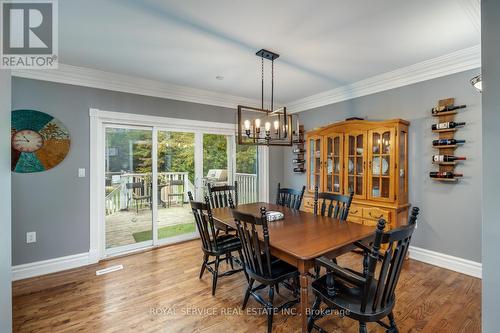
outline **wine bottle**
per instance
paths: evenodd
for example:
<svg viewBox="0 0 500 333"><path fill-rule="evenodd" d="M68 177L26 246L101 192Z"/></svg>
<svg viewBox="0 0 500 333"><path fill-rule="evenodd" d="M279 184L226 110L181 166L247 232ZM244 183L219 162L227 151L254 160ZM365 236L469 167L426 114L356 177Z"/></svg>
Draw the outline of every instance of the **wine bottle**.
<svg viewBox="0 0 500 333"><path fill-rule="evenodd" d="M452 179L458 177L463 177L463 174L456 174L452 172L430 172L430 177L433 178L448 179Z"/></svg>
<svg viewBox="0 0 500 333"><path fill-rule="evenodd" d="M446 122L435 124L432 125L432 130L451 129L458 127L463 126L467 123L463 122L456 122L450 121L452 122Z"/></svg>
<svg viewBox="0 0 500 333"><path fill-rule="evenodd" d="M293 152L293 153L297 154L301 154L305 153L305 149L296 148L298 149L294 149Z"/></svg>
<svg viewBox="0 0 500 333"><path fill-rule="evenodd" d="M293 139L292 143L301 144L299 143L304 143L304 140L303 140L299 138L297 139Z"/></svg>
<svg viewBox="0 0 500 333"><path fill-rule="evenodd" d="M451 155L433 155L432 161L437 163L444 162L453 162L459 160L466 160L466 157L459 157Z"/></svg>
<svg viewBox="0 0 500 333"><path fill-rule="evenodd" d="M305 160L303 159L294 159L291 161L295 164L301 164L305 163Z"/></svg>
<svg viewBox="0 0 500 333"><path fill-rule="evenodd" d="M434 145L432 146L441 146L452 145L461 144L465 143L465 140L447 139L436 139L438 140L433 140L432 144Z"/></svg>
<svg viewBox="0 0 500 333"><path fill-rule="evenodd" d="M305 172L305 169L301 167L296 167L298 168L294 168L293 171L298 173L302 173Z"/></svg>
<svg viewBox="0 0 500 333"><path fill-rule="evenodd" d="M466 105L459 105L457 106L453 105L451 106L439 106L432 108L432 114L438 114L442 112L447 112L459 109L461 109L466 107Z"/></svg>

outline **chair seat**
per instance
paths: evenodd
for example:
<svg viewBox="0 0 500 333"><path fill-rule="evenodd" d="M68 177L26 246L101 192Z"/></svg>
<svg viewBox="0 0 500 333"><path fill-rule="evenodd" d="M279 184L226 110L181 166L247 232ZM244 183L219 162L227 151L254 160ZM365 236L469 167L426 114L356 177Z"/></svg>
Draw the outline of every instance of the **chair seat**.
<svg viewBox="0 0 500 333"><path fill-rule="evenodd" d="M270 276L274 279L277 279L284 278L289 275L298 274L298 271L296 267L289 264L272 256L271 257L271 266L272 276Z"/></svg>
<svg viewBox="0 0 500 333"><path fill-rule="evenodd" d="M218 252L228 252L237 250L241 248L241 242L239 238L237 236L227 234L229 235L221 235L217 237ZM215 247L215 242L214 245Z"/></svg>
<svg viewBox="0 0 500 333"><path fill-rule="evenodd" d="M387 311L387 307L384 308L385 311L371 311L367 308L365 312L361 312L361 305L363 290L359 287L352 284L338 277L334 277L335 295L332 296L328 294L327 283L327 274L312 282L312 288L314 293L320 296L325 303L331 307L345 309L351 312L352 317L356 319L357 315L362 316L370 315L376 318L385 318L392 307L389 307L389 311ZM374 293L378 281L374 279L371 287ZM348 269L352 272L361 276L361 273Z"/></svg>

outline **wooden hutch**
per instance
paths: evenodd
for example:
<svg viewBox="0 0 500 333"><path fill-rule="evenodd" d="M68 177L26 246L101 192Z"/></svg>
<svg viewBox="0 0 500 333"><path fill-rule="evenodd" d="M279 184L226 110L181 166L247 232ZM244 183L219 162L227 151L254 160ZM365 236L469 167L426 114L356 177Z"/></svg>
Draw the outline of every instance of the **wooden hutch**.
<svg viewBox="0 0 500 333"><path fill-rule="evenodd" d="M317 185L320 192L328 192L342 194L354 193L354 198L351 207L348 220L372 226L376 225L378 218L383 217L388 223L388 228L393 228L398 225L407 223L408 209L408 132L409 122L401 119L383 121L376 121L356 120L344 121L312 130L306 133L306 147L307 191L304 197L302 210L312 211L314 206L314 189Z"/></svg>

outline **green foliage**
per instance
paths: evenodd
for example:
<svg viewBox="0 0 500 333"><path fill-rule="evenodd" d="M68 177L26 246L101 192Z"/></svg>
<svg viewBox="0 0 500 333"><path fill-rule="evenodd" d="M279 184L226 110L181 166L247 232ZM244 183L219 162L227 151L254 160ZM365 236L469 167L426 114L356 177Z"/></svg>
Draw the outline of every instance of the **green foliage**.
<svg viewBox="0 0 500 333"><path fill-rule="evenodd" d="M203 174L205 177L210 169L227 169L227 139L225 135L213 134L203 134Z"/></svg>
<svg viewBox="0 0 500 333"><path fill-rule="evenodd" d="M143 130L113 129L109 128L106 132L106 143L107 151L115 153L107 158L107 170L114 173L127 172L151 174L152 170L152 131ZM194 133L180 132L172 132L158 131L158 172L188 172L190 181L194 182L195 167L194 162ZM207 174L209 169L227 169L227 139L225 135L213 134L203 134L203 177ZM242 146L238 145L236 149L237 154L236 161L236 172L253 174L257 173L257 146ZM129 155L132 149L132 156Z"/></svg>
<svg viewBox="0 0 500 333"><path fill-rule="evenodd" d="M257 146L245 145L236 145L236 152L237 155L236 160L236 172L238 173L257 174Z"/></svg>

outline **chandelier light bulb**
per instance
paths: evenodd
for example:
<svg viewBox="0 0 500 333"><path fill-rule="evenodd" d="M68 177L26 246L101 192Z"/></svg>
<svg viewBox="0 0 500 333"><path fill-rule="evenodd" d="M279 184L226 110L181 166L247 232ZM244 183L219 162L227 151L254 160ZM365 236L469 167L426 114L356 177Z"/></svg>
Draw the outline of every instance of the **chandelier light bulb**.
<svg viewBox="0 0 500 333"><path fill-rule="evenodd" d="M266 122L265 124L265 128L266 132L269 132L271 127L271 123L270 122Z"/></svg>
<svg viewBox="0 0 500 333"><path fill-rule="evenodd" d="M261 120L258 118L256 119L255 120L255 127L258 129L260 129L261 124Z"/></svg>
<svg viewBox="0 0 500 333"><path fill-rule="evenodd" d="M244 121L244 126L245 130L250 130L250 119L249 121L248 119Z"/></svg>

